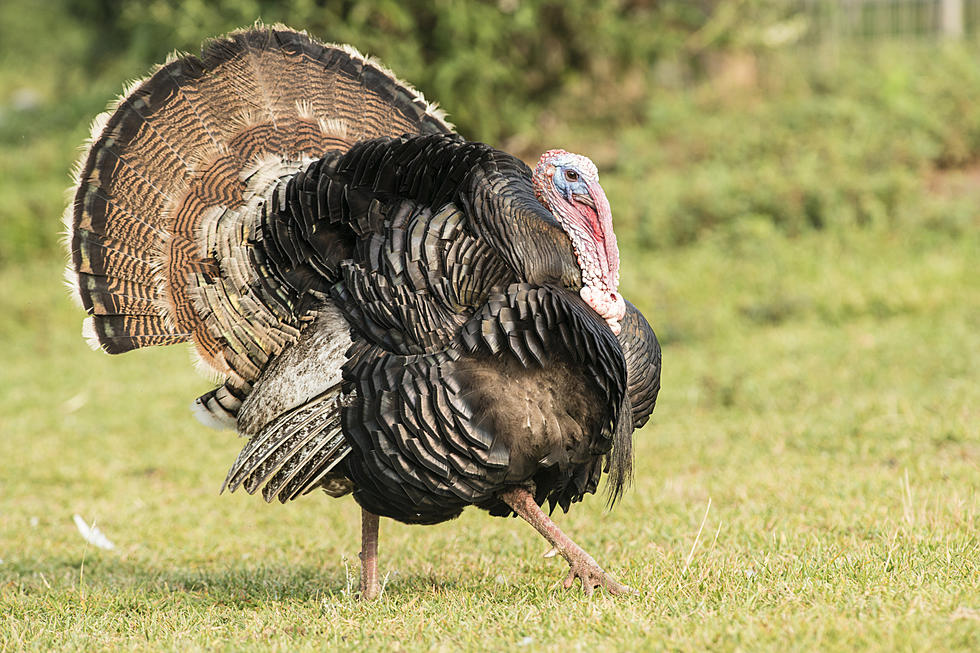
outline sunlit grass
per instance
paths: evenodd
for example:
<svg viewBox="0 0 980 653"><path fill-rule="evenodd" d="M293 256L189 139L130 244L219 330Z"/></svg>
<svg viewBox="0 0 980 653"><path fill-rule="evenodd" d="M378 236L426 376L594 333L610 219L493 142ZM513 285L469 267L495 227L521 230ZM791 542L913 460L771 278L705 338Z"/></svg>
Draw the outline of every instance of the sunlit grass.
<svg viewBox="0 0 980 653"><path fill-rule="evenodd" d="M217 490L241 443L232 433L210 431L193 421L186 404L210 386L191 371L187 352L177 347L110 357L89 351L79 336L80 314L65 297L55 262L42 262L0 272L0 461L0 649L178 648L487 650L784 649L976 650L980 645L980 543L978 539L980 302L976 263L980 240L861 233L846 238L824 233L791 240L773 233L747 233L653 254L624 251L624 289L664 335L664 391L652 423L636 435L637 469L633 489L611 514L597 497L575 506L559 523L617 577L640 590L636 597L591 599L555 587L565 573L560 559L544 559L545 543L525 524L470 510L456 521L428 528L381 522L381 567L387 581L381 601L361 606L355 599L359 522L354 502L313 495L282 507L244 495L218 496ZM99 526L117 547L110 552L85 544L71 520L75 512Z"/></svg>

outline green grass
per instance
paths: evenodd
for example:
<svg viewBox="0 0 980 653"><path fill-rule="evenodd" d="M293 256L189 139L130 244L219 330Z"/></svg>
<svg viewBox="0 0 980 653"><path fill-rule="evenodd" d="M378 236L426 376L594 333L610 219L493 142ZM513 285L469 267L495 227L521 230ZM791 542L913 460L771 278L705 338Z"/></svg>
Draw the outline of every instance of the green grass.
<svg viewBox="0 0 980 653"><path fill-rule="evenodd" d="M639 590L639 595L615 599L555 588L566 571L560 559L544 559L545 543L525 524L470 510L456 521L428 528L381 522L381 567L388 580L381 601L363 606L355 600L359 521L354 502L312 495L282 507L245 495L218 496L217 490L241 443L232 433L207 430L192 419L186 405L210 385L193 374L186 349L172 348L112 357L89 351L79 336L81 314L65 298L56 262L42 261L0 270L0 650L45 649L468 650L980 650L980 542L977 519L980 478L980 280L977 269L980 235L862 231L847 235L815 232L792 239L758 224L680 249L624 252L624 288L662 334L665 348L662 398L651 424L636 434L636 478L632 489L612 513L594 496L557 521L613 574ZM74 512L97 524L118 547L107 552L85 544L72 522Z"/></svg>

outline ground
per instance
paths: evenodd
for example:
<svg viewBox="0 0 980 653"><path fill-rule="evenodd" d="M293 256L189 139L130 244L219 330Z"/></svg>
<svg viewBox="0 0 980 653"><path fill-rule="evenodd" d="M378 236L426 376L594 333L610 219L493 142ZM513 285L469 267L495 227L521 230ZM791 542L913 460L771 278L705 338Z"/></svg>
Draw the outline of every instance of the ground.
<svg viewBox="0 0 980 653"><path fill-rule="evenodd" d="M354 502L313 495L282 507L242 494L218 496L221 483L241 444L233 433L208 430L190 417L188 402L211 386L193 372L186 349L172 348L111 357L87 350L79 334L81 317L61 287L57 261L44 261L0 270L0 433L0 650L43 649L468 650L787 650L980 650L980 543L977 520L980 479L980 284L976 270L980 235L815 232L791 239L760 227L704 239L695 246L661 251L624 251L624 294L641 307L663 338L663 394L651 423L637 433L634 486L610 513L600 497L589 497L557 522L605 568L639 593L617 598L560 589L566 570L561 558L544 558L545 542L524 523L468 509L460 519L431 528L381 521L382 600L366 606L355 600L359 518ZM104 551L82 540L72 515L94 522L116 546Z"/></svg>

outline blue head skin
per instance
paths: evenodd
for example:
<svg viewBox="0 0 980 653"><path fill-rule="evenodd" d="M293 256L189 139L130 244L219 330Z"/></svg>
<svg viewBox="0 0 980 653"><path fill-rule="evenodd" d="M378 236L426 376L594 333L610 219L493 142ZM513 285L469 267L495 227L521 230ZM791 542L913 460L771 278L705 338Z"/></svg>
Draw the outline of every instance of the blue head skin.
<svg viewBox="0 0 980 653"><path fill-rule="evenodd" d="M596 205L590 194L589 187L585 180L584 173L579 170L575 162L567 162L557 166L552 181L557 191L569 202L577 202L596 210Z"/></svg>

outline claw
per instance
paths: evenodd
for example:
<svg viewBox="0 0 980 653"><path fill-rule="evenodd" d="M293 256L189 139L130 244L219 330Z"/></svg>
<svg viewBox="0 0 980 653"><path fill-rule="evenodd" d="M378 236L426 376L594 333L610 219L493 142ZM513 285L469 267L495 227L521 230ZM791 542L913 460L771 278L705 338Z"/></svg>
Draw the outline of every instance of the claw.
<svg viewBox="0 0 980 653"><path fill-rule="evenodd" d="M566 590L571 588L573 584L576 575L574 570L570 570L568 574L563 582L563 586ZM584 583L583 586L584 589Z"/></svg>
<svg viewBox="0 0 980 653"><path fill-rule="evenodd" d="M633 589L615 580L611 577L595 563L590 561L577 561L570 564L570 570L563 583L564 589L569 589L573 586L575 578L581 579L583 592L587 597L591 596L596 587L601 587L614 596L635 593Z"/></svg>

